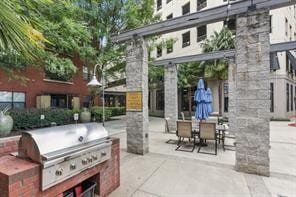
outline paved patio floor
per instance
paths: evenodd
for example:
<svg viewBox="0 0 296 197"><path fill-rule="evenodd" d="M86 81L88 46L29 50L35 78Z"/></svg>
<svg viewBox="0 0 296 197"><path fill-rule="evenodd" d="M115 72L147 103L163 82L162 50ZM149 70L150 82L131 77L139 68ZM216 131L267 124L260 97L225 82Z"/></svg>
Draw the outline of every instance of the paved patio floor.
<svg viewBox="0 0 296 197"><path fill-rule="evenodd" d="M242 197L246 196L257 197L273 196L278 197L296 197L296 128L287 126L289 122L271 122L271 149L270 153L271 165L271 177L264 177L236 172L234 169L235 155L234 151L223 151L221 146L219 146L218 156L197 153L197 149L192 153L175 151L176 145L164 143L169 139L176 139L176 136L172 134L164 134L164 121L160 118L150 118L150 153L143 156L127 153L126 146L125 117L123 116L116 120L105 123L110 134L121 139L121 186L110 195L112 197L127 197L131 196L148 197L162 196L173 197L182 197L205 196L213 197L228 196L233 197L235 196ZM213 150L211 143L205 150Z"/></svg>

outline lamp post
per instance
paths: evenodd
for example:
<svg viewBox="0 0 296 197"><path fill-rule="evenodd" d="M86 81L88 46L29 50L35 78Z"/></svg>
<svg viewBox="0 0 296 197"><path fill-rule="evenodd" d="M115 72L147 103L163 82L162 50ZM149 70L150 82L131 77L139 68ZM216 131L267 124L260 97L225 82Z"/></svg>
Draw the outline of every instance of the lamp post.
<svg viewBox="0 0 296 197"><path fill-rule="evenodd" d="M103 104L102 102L103 107L102 122L102 123L104 127L105 115L105 106L104 91L104 87L105 89L104 84L105 86L104 81L104 70L103 65L101 69L102 71L102 83L99 82L96 77L96 70L99 64L96 64L94 67L92 80L86 85L89 87L95 88L100 87L102 87L103 91L102 89Z"/></svg>
<svg viewBox="0 0 296 197"><path fill-rule="evenodd" d="M105 100L104 96L105 80L104 72L104 68L103 64L101 67L102 73L102 83L101 83L97 80L96 73L97 68L99 65L100 64L96 64L94 67L92 80L86 85L89 87L95 88L100 87L102 87L102 92L103 104L102 102L103 107L102 122L102 123L104 127L105 117ZM100 48L103 49L106 47L107 43L106 37L101 37L99 40Z"/></svg>

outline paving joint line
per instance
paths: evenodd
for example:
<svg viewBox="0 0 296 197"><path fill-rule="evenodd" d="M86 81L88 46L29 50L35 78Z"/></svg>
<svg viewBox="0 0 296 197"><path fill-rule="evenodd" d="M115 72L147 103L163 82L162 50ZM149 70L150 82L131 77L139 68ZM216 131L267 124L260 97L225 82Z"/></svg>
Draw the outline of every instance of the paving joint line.
<svg viewBox="0 0 296 197"><path fill-rule="evenodd" d="M134 195L137 190L138 190L151 178L156 172L157 171L159 170L162 165L163 167L163 164L168 160L164 160L151 174L152 175L150 175L144 180L142 184L140 184L140 186L130 195L133 196Z"/></svg>
<svg viewBox="0 0 296 197"><path fill-rule="evenodd" d="M135 191L138 191L151 195L158 197L162 197L160 195L153 193L145 191L141 189L139 189Z"/></svg>
<svg viewBox="0 0 296 197"><path fill-rule="evenodd" d="M251 197L270 197L272 196L265 183L263 179L263 177L256 175L248 174L244 174L244 176L248 189L250 193Z"/></svg>
<svg viewBox="0 0 296 197"><path fill-rule="evenodd" d="M234 169L234 165L222 163L218 163L218 162L202 160L197 158L196 159L192 158L182 157L184 156L168 155L159 153L151 152L148 154L152 156L163 157L161 158L165 157L166 159L175 160L179 160L181 157L182 161L187 161L206 165L208 166L217 167L230 169Z"/></svg>

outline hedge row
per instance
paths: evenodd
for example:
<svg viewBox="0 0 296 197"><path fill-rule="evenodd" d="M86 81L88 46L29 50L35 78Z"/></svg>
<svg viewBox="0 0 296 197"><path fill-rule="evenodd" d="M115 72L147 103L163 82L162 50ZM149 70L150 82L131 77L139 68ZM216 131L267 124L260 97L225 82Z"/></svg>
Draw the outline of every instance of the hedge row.
<svg viewBox="0 0 296 197"><path fill-rule="evenodd" d="M13 119L14 123L13 130L16 131L23 130L27 130L50 126L53 122L59 125L63 125L70 124L74 123L74 113L79 113L84 110L74 110L54 108L47 109L29 109L15 110L11 110L9 113ZM105 120L109 120L112 116L116 116L125 114L125 107L105 107ZM102 107L92 107L90 111L97 121L102 121L102 116L103 112ZM45 115L45 119L43 120L40 119L41 115Z"/></svg>
<svg viewBox="0 0 296 197"><path fill-rule="evenodd" d="M115 116L124 115L125 113L125 108L123 107L105 107L105 120L109 120L111 117ZM103 112L103 108L98 106L94 106L96 107L92 107L91 110L92 115L95 116L96 120L100 120L100 121L102 120Z"/></svg>
<svg viewBox="0 0 296 197"><path fill-rule="evenodd" d="M23 110L11 110L9 113L13 119L14 123L13 130L17 131L20 130L26 130L50 126L52 122L54 122L58 125L62 125L74 123L73 116L75 112L71 110L65 109L25 109ZM45 119L43 120L40 119L41 115L45 115Z"/></svg>

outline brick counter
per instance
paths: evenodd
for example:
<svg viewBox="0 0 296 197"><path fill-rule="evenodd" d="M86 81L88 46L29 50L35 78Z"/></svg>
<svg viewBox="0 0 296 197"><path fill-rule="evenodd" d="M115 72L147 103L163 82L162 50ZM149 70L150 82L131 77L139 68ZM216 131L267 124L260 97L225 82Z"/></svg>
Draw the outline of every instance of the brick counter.
<svg viewBox="0 0 296 197"><path fill-rule="evenodd" d="M46 197L63 196L63 192L77 185L87 179L91 179L97 182L97 193L102 197L106 196L118 187L119 187L120 183L119 160L120 160L119 139L112 139L112 148L111 159L103 163L91 168L84 171L77 175L42 192L41 190L41 169L40 164L35 163L25 160L9 155L4 156L0 157L0 197L40 197L38 196Z"/></svg>
<svg viewBox="0 0 296 197"><path fill-rule="evenodd" d="M0 138L0 157L8 154L12 152L16 152L18 149L18 144L20 137L21 136L14 136L16 137Z"/></svg>

